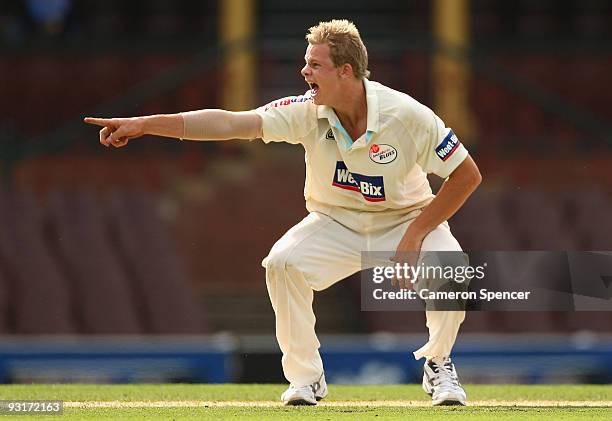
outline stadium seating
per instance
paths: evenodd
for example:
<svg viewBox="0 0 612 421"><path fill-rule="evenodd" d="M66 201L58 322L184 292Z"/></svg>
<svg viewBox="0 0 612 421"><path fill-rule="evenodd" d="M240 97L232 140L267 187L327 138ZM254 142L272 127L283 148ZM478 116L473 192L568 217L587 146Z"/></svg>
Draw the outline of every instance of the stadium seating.
<svg viewBox="0 0 612 421"><path fill-rule="evenodd" d="M147 332L158 334L191 334L203 332L201 306L192 292L195 285L191 285L184 268L178 260L176 252L161 220L155 216L160 204L151 195L136 191L115 191L109 199L108 205L112 219L116 250L124 260L124 264L130 276L135 282L143 303L143 314L148 327Z"/></svg>
<svg viewBox="0 0 612 421"><path fill-rule="evenodd" d="M78 299L77 303L83 331L87 333L144 333L145 329L139 311L142 305L121 262L118 254L106 233L106 225L100 203L91 193L67 193L60 191L50 191L47 198L53 222L56 228L57 247L62 260L68 269L68 275L74 284L74 289Z"/></svg>
<svg viewBox="0 0 612 421"><path fill-rule="evenodd" d="M45 333L66 334L77 332L77 326L73 319L73 304L79 299L70 292L70 286L46 241L44 216L33 193L18 193L0 192L0 256L0 261L4 267L5 286L10 285L10 301L12 331L16 333L29 334L41 334ZM7 305L0 307L4 312L2 318L8 320Z"/></svg>
<svg viewBox="0 0 612 421"><path fill-rule="evenodd" d="M84 333L107 334L136 333L199 333L207 330L201 307L193 293L194 288L172 245L172 241L156 213L156 198L141 192L116 193L107 200L90 192L50 189L42 202L32 193L3 191L0 195L0 224L4 227L0 234L0 332L29 334L40 333Z"/></svg>
<svg viewBox="0 0 612 421"><path fill-rule="evenodd" d="M0 334L6 334L10 333L11 329L10 324L11 314L12 310L10 304L10 289L9 280L7 275L6 270L3 266L1 259L0 262Z"/></svg>
<svg viewBox="0 0 612 421"><path fill-rule="evenodd" d="M91 109L122 110L134 115L221 106L223 79L222 56L211 57L204 69L197 58L218 42L217 1L110 0L103 2L74 2L65 38L41 40L27 22L20 36L34 44L26 50L5 48L0 63L3 78L0 126L12 128L0 134L1 170L10 169L12 191L0 194L0 329L13 333L192 333L223 330L256 332L273 323L260 262L277 238L305 215L301 193L303 163L300 148L275 153L283 146L268 146L265 153L240 155L232 146L155 141L133 142L130 147L107 154L96 142L95 129L80 125L81 115ZM579 119L581 113L604 122L612 118L607 88L612 59L606 44L612 34L609 5L604 1L567 0L561 7L551 0L510 2L470 1L471 27L469 100L480 134L469 147L485 176L485 183L448 223L466 250L589 250L610 248L610 233L599 222L608 220L611 206L608 145ZM332 2L322 0L295 2L273 0L257 4L257 105L307 89L298 71L302 67L303 31L316 21L336 16L339 7L358 24L369 49L371 77L432 106L435 89L431 61L434 51L430 1ZM324 331L376 330L422 331L422 314L359 314L358 282L353 278L317 298L318 326ZM586 315L473 313L463 328L470 331L558 331L591 328L612 330L608 314ZM185 80L173 73L174 82L160 82L160 75L185 63L203 71ZM1 16L18 14L17 6L4 6ZM57 133L64 123L80 128ZM76 41L66 51L62 42L73 37ZM147 94L134 101L133 92ZM552 94L554 101L541 100Z"/></svg>

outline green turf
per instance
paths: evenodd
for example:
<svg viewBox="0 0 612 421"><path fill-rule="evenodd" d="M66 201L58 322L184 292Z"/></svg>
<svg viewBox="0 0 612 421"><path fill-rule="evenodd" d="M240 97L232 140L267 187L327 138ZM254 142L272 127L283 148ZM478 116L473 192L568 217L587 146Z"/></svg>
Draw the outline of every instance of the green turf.
<svg viewBox="0 0 612 421"><path fill-rule="evenodd" d="M65 420L179 419L242 420L373 420L418 419L437 420L506 420L523 419L546 420L612 420L612 408L583 407L573 408L511 407L453 407L447 408L411 407L359 407L355 406L337 407L321 407L243 407L105 408L78 409L68 407L58 419ZM285 385L5 385L0 387L0 399L57 399L67 401L178 401L190 400L211 401L277 401ZM588 385L540 385L536 386L514 385L467 385L468 400L497 400L612 401L612 386ZM338 401L421 400L425 402L429 400L418 385L351 386L331 384L328 402ZM17 420L40 419L26 416L18 416ZM55 419L52 415L43 419ZM1 421L10 417L0 417Z"/></svg>
<svg viewBox="0 0 612 421"><path fill-rule="evenodd" d="M609 409L595 408L570 408L566 409L552 408L407 408L358 408L352 407L334 408L312 407L281 407L277 408L213 408L129 409L97 409L74 411L67 411L61 419L82 419L98 420L103 419L113 420L186 419L217 420L297 420L301 421L320 420L404 420L447 421L452 420L489 421L493 419L498 420L611 420L612 413Z"/></svg>
<svg viewBox="0 0 612 421"><path fill-rule="evenodd" d="M277 400L286 387L285 385L236 385L232 384L216 385L197 385L181 384L159 385L97 385L78 384L74 385L0 385L0 399L59 399L67 401L82 401L93 400L97 401L174 400L258 401L263 400ZM612 401L612 386L604 385L467 385L466 389L470 400L486 400L490 399L505 400L600 400ZM402 400L429 400L419 385L330 385L330 394L326 401Z"/></svg>

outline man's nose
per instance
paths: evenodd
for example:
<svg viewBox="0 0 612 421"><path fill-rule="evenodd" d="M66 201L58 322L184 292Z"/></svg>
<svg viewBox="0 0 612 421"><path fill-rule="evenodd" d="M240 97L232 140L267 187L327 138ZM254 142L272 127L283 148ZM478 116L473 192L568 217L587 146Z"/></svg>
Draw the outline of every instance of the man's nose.
<svg viewBox="0 0 612 421"><path fill-rule="evenodd" d="M308 65L305 65L301 70L301 74L302 76L306 76L308 73L309 75L310 69Z"/></svg>

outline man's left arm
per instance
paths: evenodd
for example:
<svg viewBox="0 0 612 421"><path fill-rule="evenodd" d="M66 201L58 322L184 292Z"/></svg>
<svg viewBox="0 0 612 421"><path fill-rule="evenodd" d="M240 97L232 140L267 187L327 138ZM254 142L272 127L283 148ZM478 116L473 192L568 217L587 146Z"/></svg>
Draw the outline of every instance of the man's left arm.
<svg viewBox="0 0 612 421"><path fill-rule="evenodd" d="M444 182L436 196L432 201L409 226L398 246L396 256L400 260L405 260L399 258L400 253L415 252L419 253L423 241L426 236L439 225L454 215L480 183L482 178L478 168L472 158L468 155L455 169Z"/></svg>

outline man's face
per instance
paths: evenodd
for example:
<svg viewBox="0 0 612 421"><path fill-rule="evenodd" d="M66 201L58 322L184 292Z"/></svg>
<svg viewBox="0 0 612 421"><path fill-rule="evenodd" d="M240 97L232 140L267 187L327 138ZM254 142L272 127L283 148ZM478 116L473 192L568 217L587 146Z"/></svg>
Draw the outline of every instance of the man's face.
<svg viewBox="0 0 612 421"><path fill-rule="evenodd" d="M309 44L306 51L305 58L306 65L302 68L301 73L311 88L310 92L314 102L317 105L333 105L334 100L341 90L339 83L341 79L340 74L340 69L335 67L330 56L330 49L328 44Z"/></svg>

